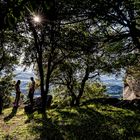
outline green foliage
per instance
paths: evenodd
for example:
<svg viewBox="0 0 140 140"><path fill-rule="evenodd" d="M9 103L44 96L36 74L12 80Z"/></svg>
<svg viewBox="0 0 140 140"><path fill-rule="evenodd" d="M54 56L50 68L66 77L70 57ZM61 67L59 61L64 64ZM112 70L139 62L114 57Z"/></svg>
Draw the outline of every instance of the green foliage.
<svg viewBox="0 0 140 140"><path fill-rule="evenodd" d="M54 88L53 89L51 93L51 94L53 97L53 101L52 105L54 108L58 108L65 107L70 105L71 97L70 99L69 93L65 86L58 86Z"/></svg>
<svg viewBox="0 0 140 140"><path fill-rule="evenodd" d="M97 82L93 83L87 83L85 87L85 93L82 98L85 100L97 98L107 97L108 96L104 94L106 91L106 86L101 83Z"/></svg>
<svg viewBox="0 0 140 140"><path fill-rule="evenodd" d="M24 113L24 110L21 108L19 108L16 115L12 119L7 122L4 122L3 118L11 113L12 109L13 108L5 109L3 114L0 118L0 123L1 124L0 131L0 140L9 139L33 140L46 139L69 140L94 140L92 139L105 140L107 139L112 140L124 140L128 139L133 140L140 139L139 133L140 129L140 124L139 120L140 116L140 110L132 110L114 107L110 105L106 105L96 102L91 102L87 104L77 108L73 108L51 109L47 111L47 118L42 118L42 116L36 112L34 114L34 118L29 123L25 123L28 118Z"/></svg>
<svg viewBox="0 0 140 140"><path fill-rule="evenodd" d="M0 95L3 100L3 106L5 107L10 105L11 101L11 97L9 96L11 96L11 92L12 92L14 85L13 87L12 80L12 75L6 75L8 76L4 76L0 78L0 87L1 91L0 89Z"/></svg>
<svg viewBox="0 0 140 140"><path fill-rule="evenodd" d="M83 95L81 99L81 102L96 98L99 98L106 97L108 96L104 94L106 91L106 86L103 85L103 84L96 82L94 83L87 83L85 86L84 94ZM53 101L52 106L58 108L60 108L65 107L70 105L71 99L69 93L69 92L65 86L59 86L55 88L54 88L52 92L51 93L53 96Z"/></svg>
<svg viewBox="0 0 140 140"><path fill-rule="evenodd" d="M13 89L12 81L13 77L13 73L16 64L18 64L18 55L20 55L20 44L18 40L19 39L16 34L11 31L5 29L5 31L3 30L0 31L0 37L1 35L0 42L0 95L3 100L3 106L5 107L10 105L11 101L11 93ZM19 44L18 45L18 46L15 45Z"/></svg>
<svg viewBox="0 0 140 140"><path fill-rule="evenodd" d="M21 55L20 49L25 56L25 62L28 66L34 63L38 63L38 70L40 77L40 83L42 92L43 94L44 82L46 86L46 93L47 95L51 79L52 84L67 85L67 91L77 96L79 92L83 93L85 84L88 79L92 77L92 74L105 72L108 73L114 73L121 70L121 68L126 68L131 65L134 65L139 62L138 54L135 50L140 48L140 42L139 38L140 30L139 26L140 16L139 4L138 0L118 1L94 0L72 1L65 0L55 1L34 1L18 0L14 1L0 1L0 11L1 13L0 18L1 24L0 29L2 29L0 33L0 73L5 72L11 72L13 69L15 64L18 64L17 57ZM41 25L36 25L32 20L31 16L37 13L38 14L42 14L42 21ZM96 86L87 87L87 93L99 94L105 90L100 89L96 89Z"/></svg>

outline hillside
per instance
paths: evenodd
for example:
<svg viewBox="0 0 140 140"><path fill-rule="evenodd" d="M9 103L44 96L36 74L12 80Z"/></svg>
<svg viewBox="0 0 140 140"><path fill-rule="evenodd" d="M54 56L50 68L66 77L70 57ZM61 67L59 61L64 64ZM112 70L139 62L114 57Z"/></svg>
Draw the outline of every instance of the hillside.
<svg viewBox="0 0 140 140"><path fill-rule="evenodd" d="M0 117L0 140L49 140L53 139L58 140L105 140L127 140L125 139L135 140L140 139L140 112L137 110L133 110L118 108L114 107L110 105L104 105L98 102L87 102L86 104L81 106L78 108L74 108L50 109L47 111L48 117L43 119L42 120L41 114L36 113L35 111L34 116L33 120L31 115L27 117L22 107L19 108L16 115L7 119L3 119L11 113L12 108L5 109L3 114Z"/></svg>

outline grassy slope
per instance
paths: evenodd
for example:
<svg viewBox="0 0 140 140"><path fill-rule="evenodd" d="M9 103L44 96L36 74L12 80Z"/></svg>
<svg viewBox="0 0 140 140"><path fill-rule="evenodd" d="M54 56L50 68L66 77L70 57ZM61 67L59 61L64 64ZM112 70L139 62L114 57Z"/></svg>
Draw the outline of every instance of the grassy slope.
<svg viewBox="0 0 140 140"><path fill-rule="evenodd" d="M99 103L91 103L82 106L78 108L52 109L48 110L48 117L46 120L41 118L41 115L36 112L34 114L34 119L27 123L25 123L28 118L24 113L22 108L19 108L16 115L7 121L2 120L11 113L12 108L6 109L4 110L4 114L0 116L0 140L6 140L4 139L11 140L9 139L16 140L43 140L47 139L48 140L53 139L60 140L62 139L71 140L125 140L130 139L135 140L140 139L140 116L139 111L133 111L125 109L118 108L108 105L103 105Z"/></svg>

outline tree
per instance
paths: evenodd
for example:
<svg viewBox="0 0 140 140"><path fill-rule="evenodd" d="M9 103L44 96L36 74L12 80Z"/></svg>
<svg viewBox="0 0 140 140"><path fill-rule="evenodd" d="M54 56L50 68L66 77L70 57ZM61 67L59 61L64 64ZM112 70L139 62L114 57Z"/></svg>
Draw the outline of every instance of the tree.
<svg viewBox="0 0 140 140"><path fill-rule="evenodd" d="M139 1L135 0L122 1L118 1L114 2L101 0L102 6L100 5L97 9L103 7L101 8L105 10L103 10L99 13L98 14L96 22L100 28L103 33L104 31L105 36L103 40L111 44L116 44L119 42L124 42L123 45L120 45L121 47L118 46L114 51L118 52L117 48L120 48L118 49L122 51L121 56L125 56L123 57L118 62L119 65L121 62L122 67L126 70L126 74L125 81L126 81L128 73L137 81L139 81L139 77L134 77L133 74L134 72L131 71L139 65L139 60L140 42L139 38L140 38L140 14L140 9ZM136 89L138 85L135 81L135 84L133 84L133 87L127 83L127 88L130 87L130 92L131 91L133 91L131 89ZM126 92L124 89L124 94L128 94ZM138 70L136 70L135 73L138 73ZM123 87L125 88L126 83ZM94 12L96 9L93 9ZM109 32L110 30L111 28L111 32ZM96 17L92 18L95 19L95 18ZM134 94L134 92L131 93ZM136 93L137 95L137 90Z"/></svg>
<svg viewBox="0 0 140 140"><path fill-rule="evenodd" d="M101 0L98 4L98 6L89 13L89 16L92 17L92 13L93 13L96 11L98 11L97 15L97 21L94 14L93 17L94 22L96 22L101 30L105 34L106 38L105 41L116 42L120 40L124 40L124 39L129 43L122 47L129 50L130 51L132 51L137 48L138 49L140 48L139 39L139 31L140 33L139 26L139 18L140 20L139 11L139 4L136 0L122 1L118 1L114 2ZM112 32L108 32L111 28ZM99 12L100 9L104 9L102 10ZM133 43L133 47L132 45Z"/></svg>
<svg viewBox="0 0 140 140"><path fill-rule="evenodd" d="M20 17L20 13L18 13L17 8L20 4L21 3L16 3L12 1L1 1L0 4L0 18L1 22L0 27L0 90L1 88L0 95L0 106L1 110L0 112L2 112L2 104L4 104L4 105L9 103L9 96L11 95L11 91L13 86L11 83L12 83L13 73L15 67L18 63L18 56L21 55L20 50L23 44L21 43L23 43L19 35L17 34L16 29L17 21L21 21L17 19Z"/></svg>
<svg viewBox="0 0 140 140"><path fill-rule="evenodd" d="M34 49L33 53L30 54L35 57L31 57L36 61L38 65L38 69L40 77L41 83L41 93L43 106L42 107L45 112L46 97L48 93L49 89L50 79L52 73L54 69L66 56L59 57L58 55L60 51L58 47L59 46L58 43L60 39L59 38L59 33L61 22L67 17L62 17L62 15L59 15L60 10L59 12L58 10L59 6L63 3L59 3L54 0L54 1L41 2L40 6L42 6L42 13L45 13L46 15L46 22L42 23L39 28L39 25L33 23L30 17L27 17L27 23L28 23L27 27L29 31L28 33L30 34L31 32L31 45L32 43L35 44L31 47ZM32 9L36 8L36 5L29 7L28 8ZM45 78L45 93L44 90L44 76ZM61 4L60 5L56 5L59 4ZM57 59L54 58L56 57Z"/></svg>
<svg viewBox="0 0 140 140"><path fill-rule="evenodd" d="M26 27L25 31L27 34L22 35L29 38L28 41L29 44L25 47L26 49L25 56L28 56L29 56L27 61L27 57L26 57L25 62L29 61L28 62L30 63L33 59L33 62L37 63L41 86L40 85L42 100L42 111L45 112L46 100L47 95L49 90L50 77L53 70L56 64L57 65L59 63L58 61L54 63L54 59L57 54L56 49L56 40L58 35L56 34L58 33L57 31L59 28L59 23L55 23L57 22L55 16L49 15L53 13L51 12L52 8L56 8L54 7L54 3L52 7L51 6L52 4L45 2L41 2L40 4L43 8L43 12L47 14L46 15L48 21L42 21L43 22L39 24L32 21L32 19L34 15L26 16L27 18L26 22L25 20ZM31 6L27 8L33 9L36 8L37 5L28 5ZM57 15L54 13L55 11L55 9L53 10L54 15ZM62 58L60 58L59 61L62 61ZM44 85L45 87L45 92L44 89ZM55 1L52 2L55 3ZM33 51L30 50L34 49L33 50ZM44 6L45 4L45 8ZM49 6L49 10L48 9ZM42 19L43 20L43 16ZM30 33L30 37L29 35Z"/></svg>
<svg viewBox="0 0 140 140"><path fill-rule="evenodd" d="M79 105L80 104L80 100L84 92L84 88L87 81L87 80L92 79L92 80L97 76L99 76L99 73L105 69L103 65L104 64L106 59L102 59L105 55L101 46L99 45L98 40L94 35L96 32L95 30L91 32L90 29L87 28L85 23L78 23L80 24L75 23L75 24L64 27L61 33L62 36L61 47L64 50L58 55L67 55L67 56L64 61L60 63L55 70L52 77L52 83L60 86L64 86L67 87L68 92L71 97L71 106ZM106 63L107 67L108 63Z"/></svg>
<svg viewBox="0 0 140 140"><path fill-rule="evenodd" d="M18 6L23 6L22 9L25 11L19 11L21 19L18 25L22 26L24 21L26 29L21 33L24 38L28 38L26 50L25 56L29 56L28 63L33 61L37 63L40 77L41 85L41 93L43 106L42 107L45 112L46 97L48 93L49 89L50 79L54 70L62 62L67 55L63 55L64 50L67 45L69 51L77 50L79 47L83 47L78 51L86 53L96 46L90 44L86 45L84 41L82 43L78 42L81 34L78 34L74 31L70 30L72 35L77 37L72 43L69 35L66 41L65 34L66 32L61 36L62 29L67 25L74 25L74 23L81 23L83 22L87 24L87 28L86 26L85 29L90 30L90 33L95 30L95 26L98 29L94 35L87 41L92 42L90 39L96 38L96 44L100 44L109 43L106 45L111 46L110 42L115 42L119 40L119 44L116 45L117 48L120 44L124 53L128 54L126 50L132 51L135 48L132 42L134 42L138 49L138 34L135 38L133 30L134 30L138 33L139 29L137 28L138 24L138 19L134 17L138 15L137 9L133 4L134 1L130 1L130 3L123 1L111 2L103 0L97 1L90 1L92 0L84 1L70 1L64 0L58 1L52 0L54 1L48 0L50 1L41 1L37 2L31 1L23 1L19 2ZM102 60L105 58L103 65L108 71L113 69L112 64L113 62L114 69L118 67L122 67L122 60L118 55L122 53L116 51L117 49L115 49L107 52L106 46L105 48L108 56L111 51L113 53L111 58L105 56L100 59ZM32 18L35 14L35 10L36 12L42 15L43 19L41 24L33 23ZM131 22L135 20L137 26L133 27L135 24ZM107 60L111 60L111 62L109 66ZM130 57L134 55L127 56L126 59L130 58ZM113 56L117 56L117 61ZM14 7L12 10L15 9L15 5L13 3ZM25 6L22 5L25 2L26 4ZM64 44L62 39L64 36ZM73 46L77 46L76 50ZM82 87L79 91L83 91ZM41 9L38 9L38 4ZM128 42L123 44L123 41ZM43 88L45 84L45 89ZM102 48L102 52L104 51ZM88 72L88 66L87 69Z"/></svg>

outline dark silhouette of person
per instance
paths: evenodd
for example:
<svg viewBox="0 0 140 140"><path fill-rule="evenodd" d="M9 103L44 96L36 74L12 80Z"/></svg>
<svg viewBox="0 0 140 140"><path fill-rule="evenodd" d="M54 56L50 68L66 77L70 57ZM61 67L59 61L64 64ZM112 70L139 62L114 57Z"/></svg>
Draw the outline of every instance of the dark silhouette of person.
<svg viewBox="0 0 140 140"><path fill-rule="evenodd" d="M20 85L21 81L19 79L15 85L16 97L15 98L14 107L18 107L19 102L20 98L20 93L21 93L20 89Z"/></svg>
<svg viewBox="0 0 140 140"><path fill-rule="evenodd" d="M3 107L3 99L2 99L2 95L0 95L0 114L2 114L2 107ZM1 94L1 93L0 93Z"/></svg>
<svg viewBox="0 0 140 140"><path fill-rule="evenodd" d="M21 81L19 80L18 80L15 85L16 97L15 98L14 105L12 111L9 115L4 118L4 121L8 121L16 115L19 104L20 96L21 91L20 90L20 85Z"/></svg>
<svg viewBox="0 0 140 140"><path fill-rule="evenodd" d="M30 78L31 82L29 89L29 93L28 95L30 102L32 108L33 106L33 100L35 88L35 82L33 77Z"/></svg>

